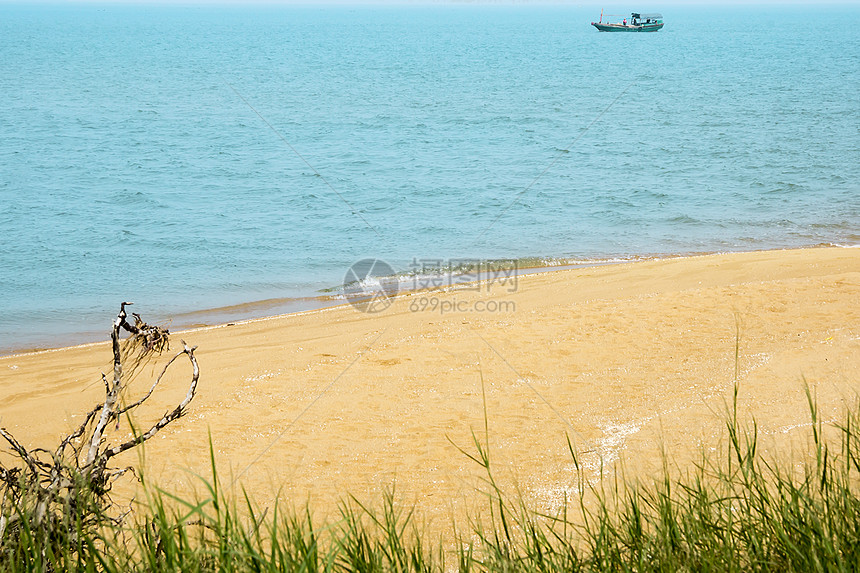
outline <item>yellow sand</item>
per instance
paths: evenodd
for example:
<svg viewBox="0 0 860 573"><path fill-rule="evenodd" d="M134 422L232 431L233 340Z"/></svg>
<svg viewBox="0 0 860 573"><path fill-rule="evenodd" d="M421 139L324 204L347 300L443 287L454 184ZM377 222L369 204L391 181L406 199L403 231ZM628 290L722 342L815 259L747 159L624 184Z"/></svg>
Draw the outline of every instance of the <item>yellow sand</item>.
<svg viewBox="0 0 860 573"><path fill-rule="evenodd" d="M833 420L857 396L860 347L860 249L818 248L800 250L699 256L551 272L521 277L514 284L485 284L477 289L402 295L384 312L363 315L349 306L176 334L199 348L200 388L189 414L152 439L146 451L147 475L172 489L193 487L194 474L208 475L210 434L224 481L236 478L264 505L276 495L299 507L309 500L317 512L330 513L348 493L369 501L396 482L397 498L417 505L422 515L438 521L471 509L480 471L454 444L470 451L471 430L484 439L483 379L491 451L500 481L517 486L537 509L553 510L576 483L565 434L573 439L589 477L612 472L616 461L623 458L627 477L647 478L660 468L663 449L680 465L718 444L724 408L737 370L744 413L757 416L765 448L788 456L799 432L809 425L803 379L816 391L824 420ZM99 372L110 373L111 357L107 343L0 358L0 423L27 445L51 447L104 394ZM183 397L190 368L181 364L139 424L154 420ZM151 364L138 375L132 389L141 393L160 367ZM461 305L457 312L430 311L432 297ZM494 312L474 312L476 302L503 305ZM129 432L125 421L114 441ZM134 453L122 463L138 463Z"/></svg>

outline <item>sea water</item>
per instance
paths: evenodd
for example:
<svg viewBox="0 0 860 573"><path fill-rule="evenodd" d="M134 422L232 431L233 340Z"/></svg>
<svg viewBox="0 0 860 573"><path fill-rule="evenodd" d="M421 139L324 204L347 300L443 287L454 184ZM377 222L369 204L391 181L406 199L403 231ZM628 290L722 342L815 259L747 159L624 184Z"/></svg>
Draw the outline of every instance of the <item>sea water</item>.
<svg viewBox="0 0 860 573"><path fill-rule="evenodd" d="M860 9L856 6L665 8L665 29L651 34L601 34L588 24L599 17L597 10L557 6L133 6L109 4L0 5L0 351L105 338L120 301L134 301L145 317L161 320L186 312L269 299L312 297L340 284L352 262L368 257L381 259L397 270L460 258L566 262L860 242Z"/></svg>

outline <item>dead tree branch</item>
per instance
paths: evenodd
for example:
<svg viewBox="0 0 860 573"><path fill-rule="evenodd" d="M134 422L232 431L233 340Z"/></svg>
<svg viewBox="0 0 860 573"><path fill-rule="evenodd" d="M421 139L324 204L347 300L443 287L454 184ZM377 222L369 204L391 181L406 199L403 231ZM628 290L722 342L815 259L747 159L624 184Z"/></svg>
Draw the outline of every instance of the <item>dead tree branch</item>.
<svg viewBox="0 0 860 573"><path fill-rule="evenodd" d="M6 537L14 534L20 521L26 519L31 530L43 532L49 539L74 538L80 524L93 527L107 518L113 503L108 496L113 482L127 470L107 467L110 459L145 442L166 426L184 415L197 390L199 370L194 348L182 341L183 349L171 358L146 393L126 406L122 405L129 380L137 368L155 356L169 349L169 331L161 327L147 325L138 314L133 314L134 324L127 322L126 306L132 303L123 302L113 325L111 340L113 359L113 379L102 374L105 390L105 399L87 412L81 424L61 440L55 451L49 451L41 448L27 449L4 428L0 428L0 436L10 447L17 464L7 468L0 461L0 548ZM182 356L188 359L192 367L191 380L184 399L143 432L114 447L107 443L106 433L112 421L118 422L121 416L129 416L152 396L170 367ZM121 331L129 333L128 339L121 340Z"/></svg>

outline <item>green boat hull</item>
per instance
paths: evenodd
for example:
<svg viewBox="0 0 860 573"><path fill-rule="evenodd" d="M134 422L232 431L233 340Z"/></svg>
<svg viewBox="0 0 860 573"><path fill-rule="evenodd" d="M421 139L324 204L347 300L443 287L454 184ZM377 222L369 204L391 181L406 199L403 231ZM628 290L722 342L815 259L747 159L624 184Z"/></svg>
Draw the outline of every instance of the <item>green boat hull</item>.
<svg viewBox="0 0 860 573"><path fill-rule="evenodd" d="M599 31L606 32L655 32L659 30L663 27L663 23L645 24L633 26L635 25L611 24L605 24L592 22L592 25L596 27Z"/></svg>

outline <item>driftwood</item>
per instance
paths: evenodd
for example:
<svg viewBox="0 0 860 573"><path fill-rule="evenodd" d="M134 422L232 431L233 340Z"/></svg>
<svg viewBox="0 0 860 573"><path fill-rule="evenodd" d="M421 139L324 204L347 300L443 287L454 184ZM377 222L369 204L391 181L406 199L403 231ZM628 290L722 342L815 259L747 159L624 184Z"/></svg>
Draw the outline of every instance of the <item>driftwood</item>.
<svg viewBox="0 0 860 573"><path fill-rule="evenodd" d="M169 349L168 329L147 325L137 314L133 314L134 324L127 322L126 306L132 304L124 302L114 322L112 332L113 372L112 381L102 373L106 398L86 414L82 423L62 440L54 452L39 448L29 450L4 428L0 428L0 435L11 448L16 464L8 468L0 462L0 548L7 537L13 535L24 519L29 530L44 533L50 538L74 539L78 530L118 518L109 516L112 505L109 495L113 482L128 470L108 467L110 460L119 454L146 442L160 430L183 415L196 393L199 371L193 348L182 341L183 349L172 357L144 395L128 405L123 404L123 393L134 370L152 357ZM151 397L169 368L181 356L186 356L192 365L191 381L184 399L144 431L135 431L132 438L116 445L108 445L105 433L111 423L118 424L121 416L128 416ZM128 338L120 340L121 330L130 333Z"/></svg>

